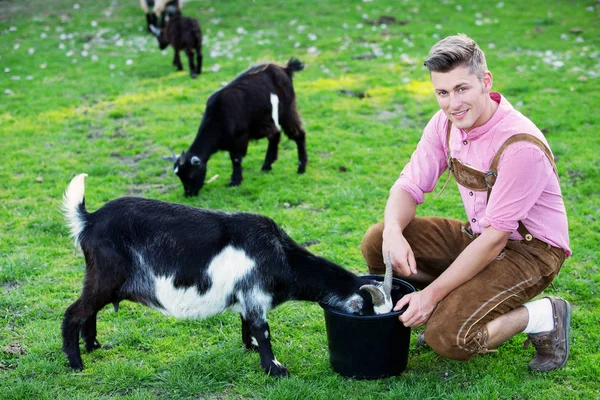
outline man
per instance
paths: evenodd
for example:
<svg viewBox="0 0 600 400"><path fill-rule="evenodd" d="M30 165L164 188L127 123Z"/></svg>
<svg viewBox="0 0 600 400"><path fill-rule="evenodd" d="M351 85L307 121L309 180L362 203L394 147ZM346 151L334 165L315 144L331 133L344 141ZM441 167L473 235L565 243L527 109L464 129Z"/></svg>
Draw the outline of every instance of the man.
<svg viewBox="0 0 600 400"><path fill-rule="evenodd" d="M466 361L477 354L488 352L520 332L528 333L528 341L536 347L536 356L528 366L534 371L547 371L563 367L568 360L571 308L566 300L553 296L530 302L551 283L564 261L570 255L567 218L552 154L542 133L532 122L520 113L499 93L491 92L493 77L487 67L484 53L472 39L462 34L444 38L433 46L424 65L428 68L440 109L428 123L413 155L390 191L382 223L374 225L365 234L360 248L372 274L384 271L384 255L390 258L395 273L422 290L405 296L395 306L395 311L409 305L399 319L406 327L417 327L425 324L424 339L440 356ZM415 217L417 205L424 201L424 194L433 190L438 179L446 169L450 170L458 184L469 222L433 217Z"/></svg>

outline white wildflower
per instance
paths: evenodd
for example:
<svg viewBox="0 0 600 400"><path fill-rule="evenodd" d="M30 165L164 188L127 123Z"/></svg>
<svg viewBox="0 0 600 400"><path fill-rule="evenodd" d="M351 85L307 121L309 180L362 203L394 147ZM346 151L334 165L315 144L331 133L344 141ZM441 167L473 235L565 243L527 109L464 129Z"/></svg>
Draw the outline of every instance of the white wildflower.
<svg viewBox="0 0 600 400"><path fill-rule="evenodd" d="M553 61L552 64L555 68L560 68L564 66L564 62L559 60L555 61Z"/></svg>
<svg viewBox="0 0 600 400"><path fill-rule="evenodd" d="M294 19L290 21L289 24L289 25L293 25L292 26L296 24L298 22L296 21L298 20Z"/></svg>
<svg viewBox="0 0 600 400"><path fill-rule="evenodd" d="M133 60L129 59L127 60L126 61L126 65L131 65L133 64Z"/></svg>
<svg viewBox="0 0 600 400"><path fill-rule="evenodd" d="M81 52L81 56L83 57L87 57L88 56L88 52L84 50L84 51Z"/></svg>
<svg viewBox="0 0 600 400"><path fill-rule="evenodd" d="M76 2L73 6L74 9L76 10L80 9L80 5L77 3Z"/></svg>
<svg viewBox="0 0 600 400"><path fill-rule="evenodd" d="M6 67L5 69L4 67L4 72L6 73L10 72L10 68Z"/></svg>
<svg viewBox="0 0 600 400"><path fill-rule="evenodd" d="M47 38L47 33L43 32L40 34L40 38L45 39L43 38Z"/></svg>
<svg viewBox="0 0 600 400"><path fill-rule="evenodd" d="M75 53L71 50L67 52L66 55L68 57L70 57Z"/></svg>
<svg viewBox="0 0 600 400"><path fill-rule="evenodd" d="M345 23L341 26L345 29L349 29L347 28L349 27L347 23Z"/></svg>
<svg viewBox="0 0 600 400"><path fill-rule="evenodd" d="M435 27L436 30L438 30L442 29L442 25L440 24L436 24Z"/></svg>
<svg viewBox="0 0 600 400"><path fill-rule="evenodd" d="M319 52L319 51L316 46L312 46L307 50L308 54L318 54Z"/></svg>
<svg viewBox="0 0 600 400"><path fill-rule="evenodd" d="M488 46L488 48L492 49L496 47L494 43L489 43Z"/></svg>
<svg viewBox="0 0 600 400"><path fill-rule="evenodd" d="M576 44L577 43L583 43L584 41L583 37L579 36L575 39Z"/></svg>
<svg viewBox="0 0 600 400"><path fill-rule="evenodd" d="M109 67L110 70L114 70L115 69L115 65L114 64L110 64Z"/></svg>
<svg viewBox="0 0 600 400"><path fill-rule="evenodd" d="M13 32L17 30L17 27L13 26L12 25L9 29L9 31Z"/></svg>
<svg viewBox="0 0 600 400"><path fill-rule="evenodd" d="M97 27L98 24L97 21L93 20L92 19L91 23L90 23L92 27Z"/></svg>
<svg viewBox="0 0 600 400"><path fill-rule="evenodd" d="M362 29L363 27L363 25L364 24L360 23L355 26L357 30L358 29Z"/></svg>
<svg viewBox="0 0 600 400"><path fill-rule="evenodd" d="M295 42L294 44L294 48L297 48L301 46L301 43L299 42Z"/></svg>
<svg viewBox="0 0 600 400"><path fill-rule="evenodd" d="M239 27L236 29L236 33L241 34L239 35L244 35L248 33L243 27Z"/></svg>
<svg viewBox="0 0 600 400"><path fill-rule="evenodd" d="M297 28L297 32L300 33L307 29L307 27L303 25L299 25Z"/></svg>
<svg viewBox="0 0 600 400"><path fill-rule="evenodd" d="M457 11L462 11L463 9L464 8L460 5L457 5L456 8Z"/></svg>
<svg viewBox="0 0 600 400"><path fill-rule="evenodd" d="M34 77L32 75L28 75L27 77L26 75L26 80L33 80Z"/></svg>
<svg viewBox="0 0 600 400"><path fill-rule="evenodd" d="M217 72L219 71L221 67L220 64L216 63L217 64L213 64L208 70L212 72Z"/></svg>
<svg viewBox="0 0 600 400"><path fill-rule="evenodd" d="M310 33L306 36L310 39L309 40L313 41L317 40L317 36L314 34Z"/></svg>
<svg viewBox="0 0 600 400"><path fill-rule="evenodd" d="M15 50L19 49L20 48L20 44L18 43L14 45L13 48Z"/></svg>
<svg viewBox="0 0 600 400"><path fill-rule="evenodd" d="M562 33L564 34L561 34L560 38L563 40L567 40L568 39L568 35L566 33Z"/></svg>
<svg viewBox="0 0 600 400"><path fill-rule="evenodd" d="M35 49L33 48L29 48L28 50L28 54L29 54L31 55L35 53Z"/></svg>
<svg viewBox="0 0 600 400"><path fill-rule="evenodd" d="M480 20L476 20L475 23L478 27L479 26L483 25L483 22Z"/></svg>
<svg viewBox="0 0 600 400"><path fill-rule="evenodd" d="M59 36L59 40L65 40L67 39L67 35L63 33Z"/></svg>
<svg viewBox="0 0 600 400"><path fill-rule="evenodd" d="M48 66L47 65L46 63L42 63L41 65L40 63L40 69L44 69Z"/></svg>
<svg viewBox="0 0 600 400"><path fill-rule="evenodd" d="M500 2L498 3L497 3L496 7L499 8L503 8L504 6L504 2Z"/></svg>
<svg viewBox="0 0 600 400"><path fill-rule="evenodd" d="M9 95L15 94L14 93L13 91L9 89L5 89L4 94Z"/></svg>
<svg viewBox="0 0 600 400"><path fill-rule="evenodd" d="M15 81L19 81L20 80L20 76L11 76L11 80Z"/></svg>

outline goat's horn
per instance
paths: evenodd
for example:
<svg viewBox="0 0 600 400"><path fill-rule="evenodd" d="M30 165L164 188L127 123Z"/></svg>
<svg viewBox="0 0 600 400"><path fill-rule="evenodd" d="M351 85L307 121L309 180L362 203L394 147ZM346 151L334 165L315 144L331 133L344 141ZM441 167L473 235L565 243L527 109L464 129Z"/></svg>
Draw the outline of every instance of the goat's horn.
<svg viewBox="0 0 600 400"><path fill-rule="evenodd" d="M387 297L391 297L391 293L393 276L393 272L390 253L389 250L386 256L385 263L386 268L384 280L383 287L384 292Z"/></svg>
<svg viewBox="0 0 600 400"><path fill-rule="evenodd" d="M365 290L366 291L370 294L372 298L373 303L374 307L382 305L385 303L385 299L383 294L380 290L380 289L373 285L369 284L360 287L361 290Z"/></svg>
<svg viewBox="0 0 600 400"><path fill-rule="evenodd" d="M150 24L149 27L152 32L155 36L159 37L161 33L160 29L156 28L153 24Z"/></svg>

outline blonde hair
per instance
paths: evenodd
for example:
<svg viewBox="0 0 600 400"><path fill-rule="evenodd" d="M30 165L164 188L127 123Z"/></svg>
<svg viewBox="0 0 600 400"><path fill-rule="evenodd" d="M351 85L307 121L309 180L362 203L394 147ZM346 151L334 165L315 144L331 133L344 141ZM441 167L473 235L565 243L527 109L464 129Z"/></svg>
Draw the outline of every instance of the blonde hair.
<svg viewBox="0 0 600 400"><path fill-rule="evenodd" d="M467 66L470 72L476 75L480 80L483 79L483 75L487 68L485 55L475 41L464 34L456 34L458 35L449 36L436 43L431 49L427 58L424 63L430 72L447 72L459 66Z"/></svg>

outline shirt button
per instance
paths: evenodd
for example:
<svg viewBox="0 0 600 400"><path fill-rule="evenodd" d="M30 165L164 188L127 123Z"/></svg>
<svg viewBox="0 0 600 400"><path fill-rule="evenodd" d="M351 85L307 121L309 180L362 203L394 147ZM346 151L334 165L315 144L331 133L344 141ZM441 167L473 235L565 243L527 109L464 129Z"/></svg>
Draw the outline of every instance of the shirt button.
<svg viewBox="0 0 600 400"><path fill-rule="evenodd" d="M471 190L469 193L470 196L473 196L473 192Z"/></svg>
<svg viewBox="0 0 600 400"><path fill-rule="evenodd" d="M463 142L464 145L467 145L468 143L467 139L466 141L465 139Z"/></svg>
<svg viewBox="0 0 600 400"><path fill-rule="evenodd" d="M475 220L477 219L473 218L472 217L471 222L475 223L477 221Z"/></svg>

